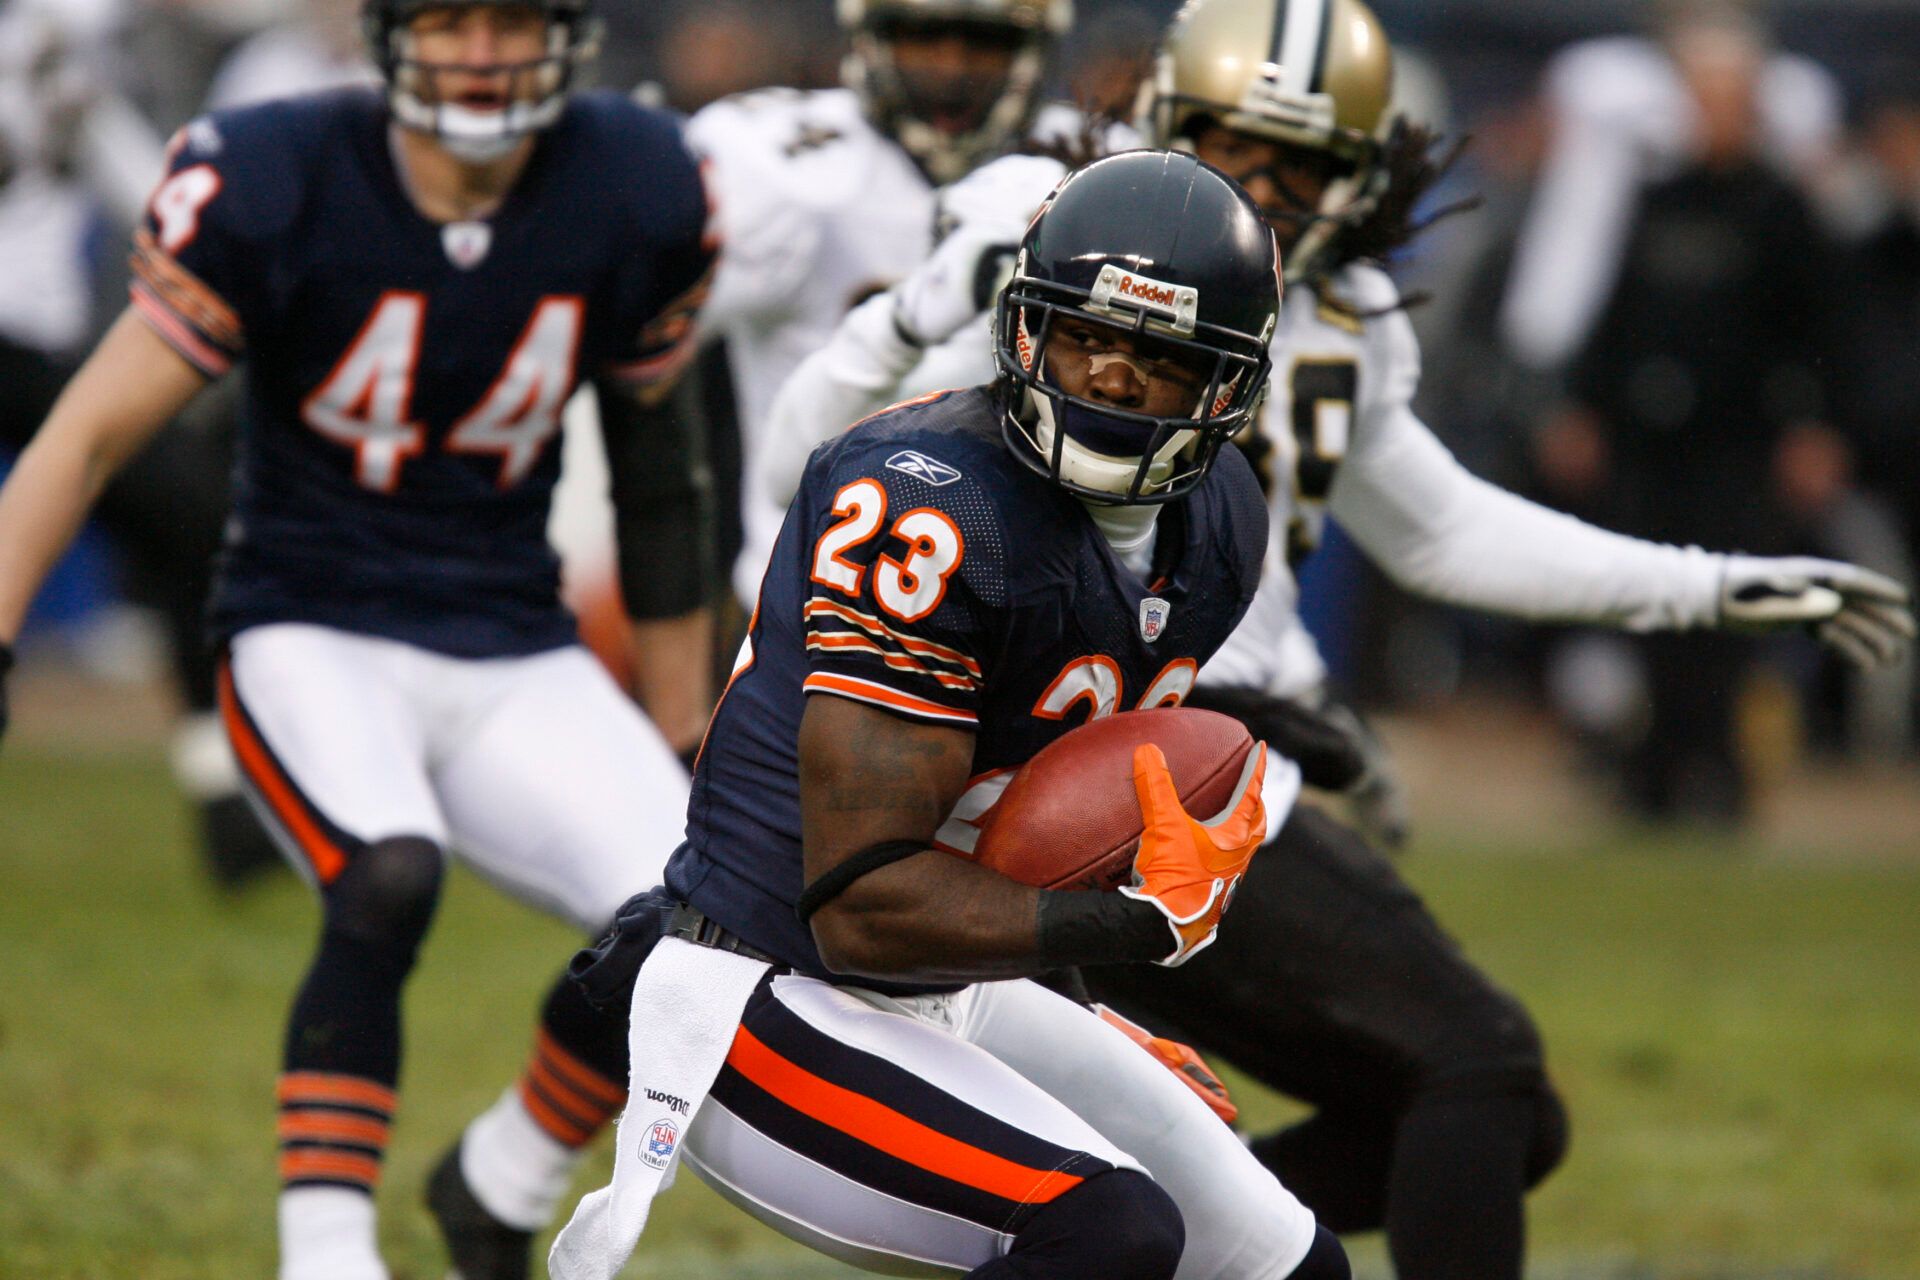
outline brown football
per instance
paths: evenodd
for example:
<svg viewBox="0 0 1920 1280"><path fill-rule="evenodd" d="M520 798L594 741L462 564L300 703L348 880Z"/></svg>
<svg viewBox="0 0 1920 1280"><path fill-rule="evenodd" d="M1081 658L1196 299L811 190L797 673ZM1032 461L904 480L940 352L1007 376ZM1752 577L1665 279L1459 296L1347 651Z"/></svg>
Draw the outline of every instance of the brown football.
<svg viewBox="0 0 1920 1280"><path fill-rule="evenodd" d="M1044 888L1110 890L1128 882L1144 823L1133 778L1133 752L1142 742L1160 746L1184 809L1196 819L1209 820L1229 807L1254 742L1239 721L1211 711L1175 707L1123 713L1091 722L1055 740L1015 771L997 802L979 818L970 856L1014 880Z"/></svg>

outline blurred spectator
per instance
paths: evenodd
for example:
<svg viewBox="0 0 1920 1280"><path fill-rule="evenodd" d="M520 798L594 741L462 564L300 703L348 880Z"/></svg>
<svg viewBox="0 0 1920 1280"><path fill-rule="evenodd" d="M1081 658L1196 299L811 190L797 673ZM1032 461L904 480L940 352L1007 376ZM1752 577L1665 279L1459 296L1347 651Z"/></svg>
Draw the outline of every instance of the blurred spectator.
<svg viewBox="0 0 1920 1280"><path fill-rule="evenodd" d="M1901 62L1880 67L1860 112L1859 143L1866 166L1867 188L1853 242L1846 246L1843 270L1847 300L1842 317L1843 376L1835 380L1839 420L1860 449L1863 481L1897 507L1909 548L1920 550L1920 460L1920 63Z"/></svg>
<svg viewBox="0 0 1920 1280"><path fill-rule="evenodd" d="M126 88L145 114L163 133L169 134L204 108L215 73L231 52L250 37L296 19L300 0L124 0L130 12L125 42L129 53Z"/></svg>
<svg viewBox="0 0 1920 1280"><path fill-rule="evenodd" d="M295 16L247 38L222 62L210 86L203 110L219 110L292 95L352 85L376 85L380 78L371 63L359 22L359 0L303 0Z"/></svg>
<svg viewBox="0 0 1920 1280"><path fill-rule="evenodd" d="M1762 555L1805 549L1847 488L1848 456L1837 435L1815 424L1824 406L1819 372L1834 335L1821 324L1832 279L1822 268L1817 228L1805 198L1767 163L1759 88L1770 64L1756 33L1744 24L1718 19L1676 29L1667 50L1690 102L1690 157L1680 170L1637 191L1614 283L1603 298L1597 325L1569 371L1572 406L1545 423L1536 439L1536 462L1543 491L1559 505L1614 528L1662 541L1734 547ZM1735 822L1747 813L1749 780L1736 746L1735 706L1752 653L1748 642L1717 635L1649 637L1637 642L1646 666L1649 721L1626 763L1626 798L1643 815Z"/></svg>
<svg viewBox="0 0 1920 1280"><path fill-rule="evenodd" d="M1710 127L1676 64L1675 49L1696 36L1724 35L1759 47L1763 35L1747 5L1734 0L1673 0L1661 7L1659 38L1611 37L1574 44L1554 57L1544 73L1545 94L1553 120L1553 143L1520 240L1502 322L1513 354L1537 368L1559 368L1578 350L1614 286L1640 186L1672 173L1703 145L1702 130ZM1762 48L1745 90L1751 94L1753 147L1787 173L1809 182L1831 161L1839 134L1842 99L1833 77L1816 63L1794 54Z"/></svg>
<svg viewBox="0 0 1920 1280"><path fill-rule="evenodd" d="M689 114L720 98L767 86L809 88L832 82L835 69L828 54L839 44L831 28L786 10L734 0L716 0L684 11L679 19L660 32L657 45L658 85L666 105Z"/></svg>
<svg viewBox="0 0 1920 1280"><path fill-rule="evenodd" d="M95 329L96 264L86 250L90 239L110 245L114 259L162 166L160 141L113 87L111 45L119 15L113 7L16 0L0 8L0 280L0 446L17 451L34 435L75 366L75 354ZM178 689L187 708L173 744L177 772L200 811L210 865L223 882L240 879L275 855L237 790L237 777L214 715L214 664L203 634L203 606L226 509L225 459L205 437L176 427L164 432L112 480L94 513L119 552L128 596L161 616Z"/></svg>

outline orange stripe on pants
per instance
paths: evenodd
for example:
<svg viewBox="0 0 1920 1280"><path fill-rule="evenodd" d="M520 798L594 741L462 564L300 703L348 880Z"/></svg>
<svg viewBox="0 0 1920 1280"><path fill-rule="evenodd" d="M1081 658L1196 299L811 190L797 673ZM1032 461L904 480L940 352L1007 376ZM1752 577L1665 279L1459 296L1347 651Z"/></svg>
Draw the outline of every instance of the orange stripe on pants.
<svg viewBox="0 0 1920 1280"><path fill-rule="evenodd" d="M311 863L322 885L330 883L345 867L346 855L323 833L250 725L241 709L233 683L230 663L220 664L218 694L223 721L240 766Z"/></svg>
<svg viewBox="0 0 1920 1280"><path fill-rule="evenodd" d="M1080 1176L1031 1168L950 1137L868 1097L822 1079L768 1048L743 1025L738 1030L727 1060L745 1078L789 1106L897 1159L1001 1198L1022 1204L1047 1203L1083 1181Z"/></svg>

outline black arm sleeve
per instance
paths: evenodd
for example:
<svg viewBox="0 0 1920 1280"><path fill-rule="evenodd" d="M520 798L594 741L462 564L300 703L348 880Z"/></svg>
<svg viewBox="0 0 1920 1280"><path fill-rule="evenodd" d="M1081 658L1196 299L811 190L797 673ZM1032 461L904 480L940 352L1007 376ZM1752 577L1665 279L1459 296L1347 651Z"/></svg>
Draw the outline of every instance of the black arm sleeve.
<svg viewBox="0 0 1920 1280"><path fill-rule="evenodd" d="M693 408L695 398L682 387L657 406L642 406L629 390L617 384L599 383L596 387L615 515L620 583L628 616L641 621L682 616L710 603L718 575L714 563L712 483L706 457L704 425Z"/></svg>

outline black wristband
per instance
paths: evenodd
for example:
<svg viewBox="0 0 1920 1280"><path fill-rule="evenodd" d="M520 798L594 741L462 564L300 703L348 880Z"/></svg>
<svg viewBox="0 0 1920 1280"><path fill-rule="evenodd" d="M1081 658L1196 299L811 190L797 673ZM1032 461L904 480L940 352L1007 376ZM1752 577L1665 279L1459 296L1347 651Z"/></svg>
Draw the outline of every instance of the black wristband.
<svg viewBox="0 0 1920 1280"><path fill-rule="evenodd" d="M800 921L805 923L824 905L840 895L856 880L881 868L927 850L930 846L926 840L900 840L880 841L856 852L823 874L803 889L795 908Z"/></svg>
<svg viewBox="0 0 1920 1280"><path fill-rule="evenodd" d="M1166 916L1149 904L1112 892L1044 890L1039 895L1037 926L1040 959L1049 969L1089 964L1161 961L1174 951L1174 943Z"/></svg>
<svg viewBox="0 0 1920 1280"><path fill-rule="evenodd" d="M0 641L0 676L6 675L11 669L14 664L14 656L12 646L4 641Z"/></svg>

